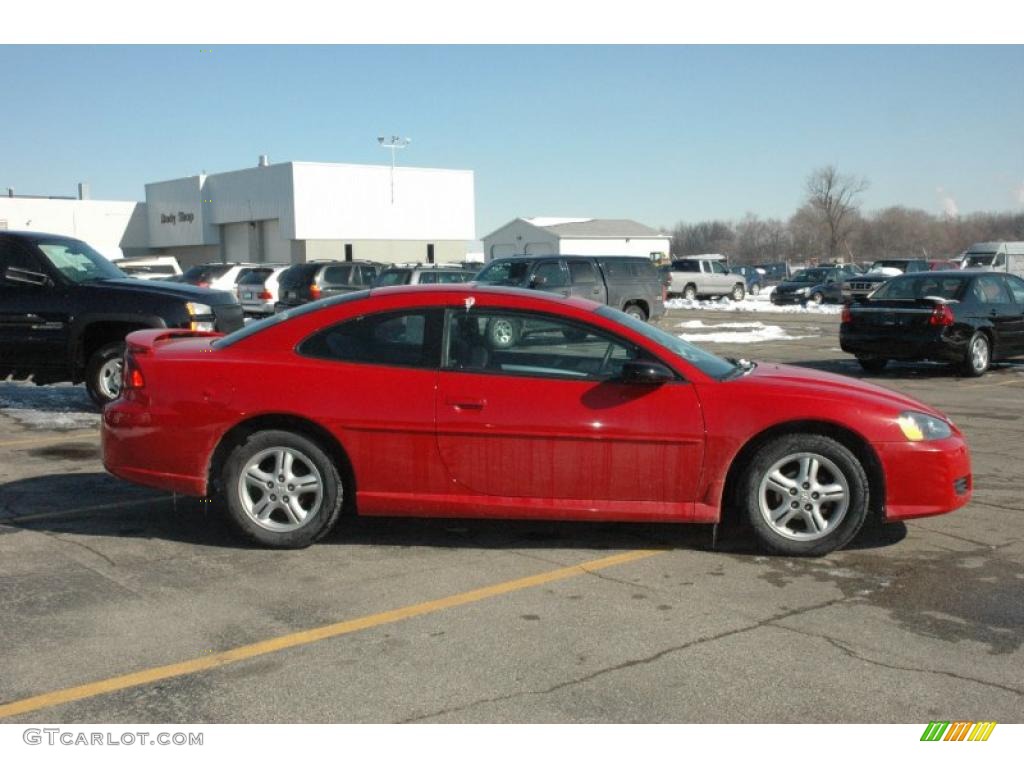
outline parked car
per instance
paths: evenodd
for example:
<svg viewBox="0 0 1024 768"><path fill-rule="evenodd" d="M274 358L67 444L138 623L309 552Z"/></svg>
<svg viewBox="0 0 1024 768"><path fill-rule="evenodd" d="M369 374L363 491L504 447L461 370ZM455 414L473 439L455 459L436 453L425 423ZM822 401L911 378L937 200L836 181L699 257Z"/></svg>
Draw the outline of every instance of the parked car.
<svg viewBox="0 0 1024 768"><path fill-rule="evenodd" d="M737 266L730 269L733 274L738 274L744 276L746 292L752 295L758 295L766 285L765 274L757 268L748 266Z"/></svg>
<svg viewBox="0 0 1024 768"><path fill-rule="evenodd" d="M958 269L961 269L961 262L954 260L928 260L928 269L931 271Z"/></svg>
<svg viewBox="0 0 1024 768"><path fill-rule="evenodd" d="M125 257L114 262L117 267L128 276L148 280L166 280L184 274L176 257L172 256L144 256L142 257Z"/></svg>
<svg viewBox="0 0 1024 768"><path fill-rule="evenodd" d="M842 286L842 297L845 302L866 296L893 277L902 274L929 270L929 262L924 259L897 259L880 259L872 263L870 268L865 274L853 276L845 280Z"/></svg>
<svg viewBox="0 0 1024 768"><path fill-rule="evenodd" d="M956 270L911 274L893 278L871 295L844 309L840 333L840 345L843 350L855 355L863 368L873 372L882 371L890 360L914 361L931 360L955 363L967 376L981 376L993 361L1024 354L1024 280L1014 275Z"/></svg>
<svg viewBox="0 0 1024 768"><path fill-rule="evenodd" d="M415 264L415 265L387 267L377 276L373 283L374 288L393 285L437 284L458 283L468 282L474 279L478 270L452 266L431 265Z"/></svg>
<svg viewBox="0 0 1024 768"><path fill-rule="evenodd" d="M664 287L656 267L646 257L618 256L518 256L494 260L476 276L475 281L480 284L536 289L566 296L584 298L614 307L642 320L656 320L664 314Z"/></svg>
<svg viewBox="0 0 1024 768"><path fill-rule="evenodd" d="M787 280L777 285L770 296L771 302L776 305L793 304L805 304L840 303L842 299L842 283L852 275L845 267L815 267L801 270Z"/></svg>
<svg viewBox="0 0 1024 768"><path fill-rule="evenodd" d="M272 314L279 297L279 279L281 274L290 267L282 266L271 268L254 269L239 280L236 289L236 293L246 315L250 317L257 317Z"/></svg>
<svg viewBox="0 0 1024 768"><path fill-rule="evenodd" d="M185 285L132 279L83 241L53 234L0 231L0 378L29 378L38 385L59 382L85 383L90 398L102 406L120 393L124 339L129 332L145 328L173 329L171 334L185 330L230 332L242 326L242 310L232 294Z"/></svg>
<svg viewBox="0 0 1024 768"><path fill-rule="evenodd" d="M1024 277L1024 242L983 242L974 244L962 254L962 267L968 269L987 269L1006 272Z"/></svg>
<svg viewBox="0 0 1024 768"><path fill-rule="evenodd" d="M716 523L726 506L744 516L764 549L787 555L821 555L847 544L869 518L888 521L943 513L962 507L971 497L971 467L965 439L944 414L924 404L865 382L806 368L725 360L616 309L587 300L469 284L448 286L387 288L341 295L257 322L227 337L148 330L129 336L124 395L103 412L103 460L108 471L123 479L188 495L222 497L233 524L251 540L270 547L304 547L325 535L344 514L435 517L528 518ZM502 320L524 321L537 330L506 349L491 346L483 328Z"/></svg>
<svg viewBox="0 0 1024 768"><path fill-rule="evenodd" d="M744 300L746 293L745 280L739 279L737 275L731 273L723 261L703 257L687 257L672 261L672 283L668 294L678 294L686 299L691 300L701 297L712 297L729 296L735 301Z"/></svg>
<svg viewBox="0 0 1024 768"><path fill-rule="evenodd" d="M791 274L791 270L786 262L774 262L754 265L755 269L762 270L765 278L764 287L773 286L789 278Z"/></svg>
<svg viewBox="0 0 1024 768"><path fill-rule="evenodd" d="M255 270L265 276L270 274L275 268L288 265L273 263L249 263L235 262L233 263L213 263L194 266L185 271L179 280L188 284L236 293L239 281Z"/></svg>
<svg viewBox="0 0 1024 768"><path fill-rule="evenodd" d="M280 312L305 303L340 294L356 291L370 287L385 266L380 263L362 260L356 261L339 261L328 260L308 262L293 265L279 275L278 279L280 296L279 300L275 305L275 311Z"/></svg>

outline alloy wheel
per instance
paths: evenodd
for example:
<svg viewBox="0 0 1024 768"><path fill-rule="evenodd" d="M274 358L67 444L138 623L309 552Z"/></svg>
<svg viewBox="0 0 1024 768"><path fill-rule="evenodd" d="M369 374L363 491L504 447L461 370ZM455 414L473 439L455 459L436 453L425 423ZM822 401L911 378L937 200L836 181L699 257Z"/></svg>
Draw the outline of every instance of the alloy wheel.
<svg viewBox="0 0 1024 768"><path fill-rule="evenodd" d="M763 476L759 484L757 498L760 515L773 531L786 538L797 541L814 541L829 535L839 526L845 516L850 504L850 489L848 480L833 461L817 453L802 452L788 455L773 464Z"/></svg>
<svg viewBox="0 0 1024 768"><path fill-rule="evenodd" d="M323 478L312 460L301 451L292 447L273 447L257 453L246 464L238 480L238 494L243 510L250 519L264 529L275 532L287 532L300 528L317 515L322 504L324 488Z"/></svg>
<svg viewBox="0 0 1024 768"><path fill-rule="evenodd" d="M97 389L106 400L111 401L119 397L123 383L123 359L119 357L106 361L100 368L96 382Z"/></svg>

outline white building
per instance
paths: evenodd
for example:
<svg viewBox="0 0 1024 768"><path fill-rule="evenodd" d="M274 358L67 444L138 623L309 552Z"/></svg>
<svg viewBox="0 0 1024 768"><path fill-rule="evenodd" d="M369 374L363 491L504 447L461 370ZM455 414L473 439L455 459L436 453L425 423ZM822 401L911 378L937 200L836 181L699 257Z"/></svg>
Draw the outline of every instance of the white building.
<svg viewBox="0 0 1024 768"><path fill-rule="evenodd" d="M289 162L271 165L262 157L258 166L231 172L200 175L145 184L145 203L72 199L13 197L0 198L0 227L68 235L83 239L111 258L148 253L175 255L184 267L206 262L235 261L296 263L316 259L366 259L387 262L438 262L463 260L475 235L474 175L472 171L327 163Z"/></svg>
<svg viewBox="0 0 1024 768"><path fill-rule="evenodd" d="M484 237L484 254L488 261L498 257L524 254L535 255L568 254L575 255L628 255L653 257L668 256L670 251L670 237L635 221L624 219L600 219L537 217L516 219Z"/></svg>
<svg viewBox="0 0 1024 768"><path fill-rule="evenodd" d="M465 257L468 242L475 238L474 178L472 171L395 167L385 166L295 162L268 165L262 158L259 166L237 171L189 177L146 185L146 208L151 249L177 256L183 265L210 261L301 262L316 259L367 259L386 262L424 262L459 261Z"/></svg>

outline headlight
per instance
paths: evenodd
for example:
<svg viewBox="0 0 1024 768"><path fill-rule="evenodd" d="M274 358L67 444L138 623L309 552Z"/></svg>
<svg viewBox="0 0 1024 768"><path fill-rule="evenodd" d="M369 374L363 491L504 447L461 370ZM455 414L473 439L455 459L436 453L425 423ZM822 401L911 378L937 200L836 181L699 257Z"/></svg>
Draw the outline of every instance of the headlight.
<svg viewBox="0 0 1024 768"><path fill-rule="evenodd" d="M215 320L212 308L208 305L200 303L188 302L185 305L191 319L189 327L193 331L215 331Z"/></svg>
<svg viewBox="0 0 1024 768"><path fill-rule="evenodd" d="M808 294L810 290L808 287L803 287L805 288L800 288L793 292L796 294L800 295L804 295Z"/></svg>
<svg viewBox="0 0 1024 768"><path fill-rule="evenodd" d="M913 442L944 439L952 435L951 425L944 420L921 413L908 411L900 414L897 421L903 433L907 439Z"/></svg>

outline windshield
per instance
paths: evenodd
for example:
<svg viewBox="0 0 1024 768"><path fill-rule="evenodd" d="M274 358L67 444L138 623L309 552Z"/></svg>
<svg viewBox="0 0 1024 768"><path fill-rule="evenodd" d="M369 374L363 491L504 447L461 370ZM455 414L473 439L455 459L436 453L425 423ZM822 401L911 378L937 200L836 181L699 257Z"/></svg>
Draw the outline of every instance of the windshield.
<svg viewBox="0 0 1024 768"><path fill-rule="evenodd" d="M822 283L828 278L828 270L822 269L806 269L798 272L791 278L791 282L806 283Z"/></svg>
<svg viewBox="0 0 1024 768"><path fill-rule="evenodd" d="M996 255L994 252L981 252L977 253L967 253L964 263L965 267L973 267L992 266Z"/></svg>
<svg viewBox="0 0 1024 768"><path fill-rule="evenodd" d="M493 263L480 272L475 281L482 284L516 286L525 285L530 269L530 261L499 261Z"/></svg>
<svg viewBox="0 0 1024 768"><path fill-rule="evenodd" d="M967 278L959 276L941 277L915 275L911 276L898 277L885 283L871 295L871 300L914 300L928 298L941 298L947 300L958 300L962 295Z"/></svg>
<svg viewBox="0 0 1024 768"><path fill-rule="evenodd" d="M72 240L54 240L52 241L37 241L36 245L53 267L65 277L75 283L81 283L95 280L118 279L127 277L123 272L84 242Z"/></svg>
<svg viewBox="0 0 1024 768"><path fill-rule="evenodd" d="M737 371L737 366L726 360L718 357L678 337L611 307L603 306L595 310L599 315L617 322L639 333L671 354L695 366L704 373L717 379L723 379Z"/></svg>
<svg viewBox="0 0 1024 768"><path fill-rule="evenodd" d="M204 283L208 283L226 274L232 265L201 265L192 267L185 271L181 278L183 282L199 285Z"/></svg>

